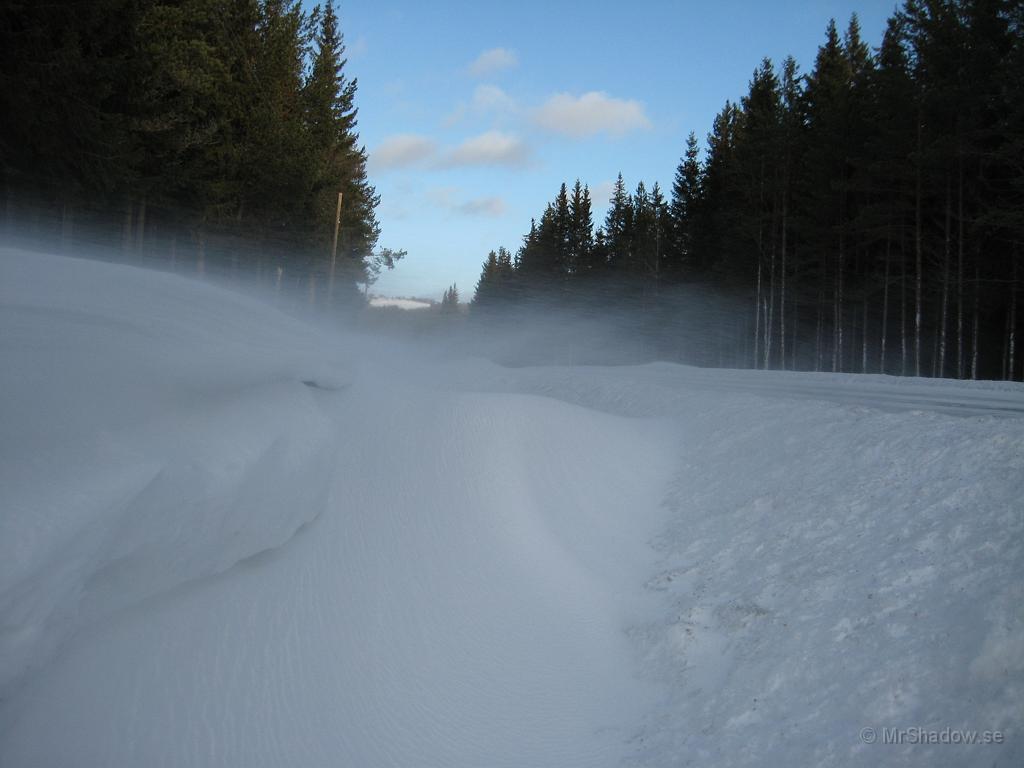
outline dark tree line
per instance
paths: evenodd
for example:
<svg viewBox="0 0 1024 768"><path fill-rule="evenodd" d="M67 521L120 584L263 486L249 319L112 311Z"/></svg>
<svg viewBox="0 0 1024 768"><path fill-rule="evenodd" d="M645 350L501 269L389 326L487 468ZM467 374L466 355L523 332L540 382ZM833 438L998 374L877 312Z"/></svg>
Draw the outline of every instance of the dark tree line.
<svg viewBox="0 0 1024 768"><path fill-rule="evenodd" d="M855 16L842 35L831 21L811 71L805 76L791 57L778 69L766 58L756 70L740 103L727 102L715 119L701 160L695 135L689 137L667 201L657 184L628 193L620 175L604 222L594 233L588 189L563 187L532 227L514 258L501 249L486 261L474 301L477 310L539 298L572 303L603 295L647 309L658 309L660 295L675 285L703 285L743 299L748 342L738 362L749 366L974 378L1021 378L1021 290L1024 279L1024 5L1010 0L908 0L888 22L881 45L873 52L864 42Z"/></svg>
<svg viewBox="0 0 1024 768"><path fill-rule="evenodd" d="M331 259L338 192L344 193L337 264L344 280L365 281L400 253L373 258L380 230L374 213L379 200L366 175L366 154L356 131L356 81L346 77L343 38L332 2L306 13L295 0L93 0L89 2L12 0L0 13L0 174L7 222L42 217L58 223L67 238L79 231L114 233L125 251L139 250L157 238L170 249L190 249L201 257L209 241L236 240L297 254L313 263Z"/></svg>

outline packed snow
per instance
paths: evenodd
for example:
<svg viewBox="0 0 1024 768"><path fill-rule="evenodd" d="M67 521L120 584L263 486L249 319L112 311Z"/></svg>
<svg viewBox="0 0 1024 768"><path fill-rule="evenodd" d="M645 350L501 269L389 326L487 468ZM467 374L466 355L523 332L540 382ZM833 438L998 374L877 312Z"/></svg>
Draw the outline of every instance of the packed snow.
<svg viewBox="0 0 1024 768"><path fill-rule="evenodd" d="M702 369L673 365L512 368L343 333L252 297L169 273L0 248L0 766L333 766L1024 765L1024 385ZM998 734L991 744L885 743L884 728Z"/></svg>

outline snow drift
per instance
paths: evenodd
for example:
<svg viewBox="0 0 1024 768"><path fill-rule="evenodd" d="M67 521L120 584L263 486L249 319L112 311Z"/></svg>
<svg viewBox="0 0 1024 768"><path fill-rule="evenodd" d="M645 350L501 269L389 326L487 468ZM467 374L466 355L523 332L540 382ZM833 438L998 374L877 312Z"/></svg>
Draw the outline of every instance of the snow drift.
<svg viewBox="0 0 1024 768"><path fill-rule="evenodd" d="M516 766L844 764L945 765L1020 763L1024 688L1024 419L1024 387L835 376L706 371L664 364L615 368L501 368L480 360L431 361L429 353L368 342L299 321L254 299L166 274L11 250L0 252L0 760L3 766L217 765ZM867 727L998 730L1000 743L955 746L867 743Z"/></svg>

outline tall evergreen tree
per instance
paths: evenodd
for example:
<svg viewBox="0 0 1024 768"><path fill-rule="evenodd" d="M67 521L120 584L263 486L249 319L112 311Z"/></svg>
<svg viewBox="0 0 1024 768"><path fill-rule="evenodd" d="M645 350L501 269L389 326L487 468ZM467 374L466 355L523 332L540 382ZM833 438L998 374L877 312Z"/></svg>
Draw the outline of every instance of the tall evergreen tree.
<svg viewBox="0 0 1024 768"><path fill-rule="evenodd" d="M665 261L666 272L672 277L677 279L684 273L693 254L693 243L694 221L697 215L702 183L698 143L695 133L691 131L688 135L684 154L676 170L669 207L670 234L666 242Z"/></svg>
<svg viewBox="0 0 1024 768"><path fill-rule="evenodd" d="M633 206L626 191L623 177L620 172L617 177L603 227L602 226L605 255L608 266L616 272L628 271L631 260L630 252L633 226Z"/></svg>
<svg viewBox="0 0 1024 768"><path fill-rule="evenodd" d="M577 179L575 183L569 203L568 259L570 271L575 274L588 274L600 267L594 256L594 243L592 209L589 189Z"/></svg>
<svg viewBox="0 0 1024 768"><path fill-rule="evenodd" d="M337 192L343 192L341 226L341 248L357 278L361 279L381 231L374 212L380 199L367 177L365 148L359 145L355 99L358 82L345 76L344 44L332 2L328 1L321 14L311 74L305 88L307 105L305 111L314 152L313 195L313 220L320 222L318 244L326 245L332 226Z"/></svg>

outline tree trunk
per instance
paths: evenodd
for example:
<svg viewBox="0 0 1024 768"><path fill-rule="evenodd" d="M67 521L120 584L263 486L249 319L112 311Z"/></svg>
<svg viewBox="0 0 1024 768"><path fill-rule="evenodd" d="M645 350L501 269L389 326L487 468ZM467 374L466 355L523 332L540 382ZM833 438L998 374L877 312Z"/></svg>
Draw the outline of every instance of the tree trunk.
<svg viewBox="0 0 1024 768"><path fill-rule="evenodd" d="M834 281L834 306L833 311L834 325L832 359L832 371L837 372L841 370L842 366L843 342L842 313L843 296L842 277L844 265L844 236L840 234L837 256L836 273Z"/></svg>
<svg viewBox="0 0 1024 768"><path fill-rule="evenodd" d="M944 224L943 280L941 297L940 318L939 348L938 352L937 377L945 377L945 364L946 358L950 274L951 252L951 191L950 180L947 173L947 182Z"/></svg>
<svg viewBox="0 0 1024 768"><path fill-rule="evenodd" d="M900 333L901 355L900 376L907 376L908 352L907 317L907 266L904 236L901 229L900 246L901 263L900 274Z"/></svg>
<svg viewBox="0 0 1024 768"><path fill-rule="evenodd" d="M818 288L818 299L816 303L817 312L816 323L815 358L814 371L819 371L822 369L823 355L823 327L824 295L824 287L822 281L819 281Z"/></svg>
<svg viewBox="0 0 1024 768"><path fill-rule="evenodd" d="M922 184L921 161L922 137L922 118L918 114L917 127L917 149L915 167L915 254L916 276L915 315L915 335L914 376L921 376L922 299L923 293L923 263L922 240Z"/></svg>
<svg viewBox="0 0 1024 768"><path fill-rule="evenodd" d="M889 310L889 286L891 266L891 225L887 230L884 268L882 314L881 318L880 341L879 373L886 374L886 361L888 318Z"/></svg>
<svg viewBox="0 0 1024 768"><path fill-rule="evenodd" d="M764 335L764 368L768 370L771 366L772 334L774 323L775 271L776 273L775 256L774 237L770 251L769 274L769 290L767 302Z"/></svg>
<svg viewBox="0 0 1024 768"><path fill-rule="evenodd" d="M138 212L135 229L135 251L140 257L143 252L145 233L147 202L144 195L138 207Z"/></svg>
<svg viewBox="0 0 1024 768"><path fill-rule="evenodd" d="M759 253L758 259L756 279L755 308L755 321L753 339L754 344L753 351L753 369L759 368L759 358L760 352L759 345L761 310L762 278L762 267Z"/></svg>
<svg viewBox="0 0 1024 768"><path fill-rule="evenodd" d="M971 379L976 380L978 376L979 352L978 348L979 334L979 304L980 282L980 268L975 254L974 267L973 308L972 337L972 348Z"/></svg>
<svg viewBox="0 0 1024 768"><path fill-rule="evenodd" d="M1010 289L1010 300L1007 343L1008 349L1008 360L1007 367L1009 380L1015 380L1016 376L1015 355L1016 328L1017 322L1017 265L1018 249L1015 243L1013 251L1012 279Z"/></svg>
<svg viewBox="0 0 1024 768"><path fill-rule="evenodd" d="M779 322L780 326L780 361L782 369L786 369L785 317L786 279L787 222L788 204L784 193L782 215L780 282ZM784 187L788 186L784 181Z"/></svg>
<svg viewBox="0 0 1024 768"><path fill-rule="evenodd" d="M861 373L867 373L868 349L869 302L866 291L865 293L863 307L862 342Z"/></svg>
<svg viewBox="0 0 1024 768"><path fill-rule="evenodd" d="M957 262L957 379L963 379L965 362L964 326L964 223L963 176L962 157L958 169L958 239Z"/></svg>
<svg viewBox="0 0 1024 768"><path fill-rule="evenodd" d="M132 229L133 223L133 203L129 198L125 203L122 231L122 252L126 255L130 254L133 246L133 233Z"/></svg>

